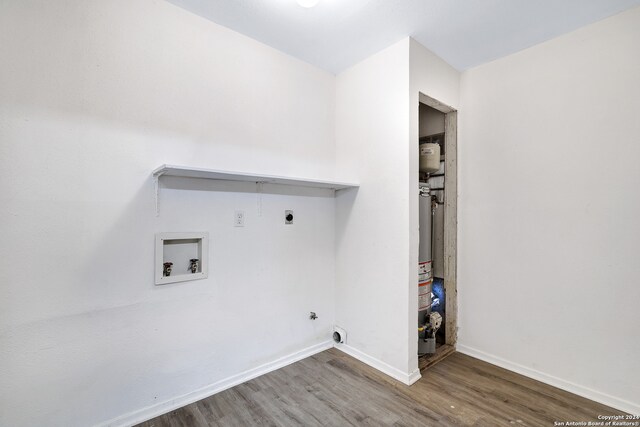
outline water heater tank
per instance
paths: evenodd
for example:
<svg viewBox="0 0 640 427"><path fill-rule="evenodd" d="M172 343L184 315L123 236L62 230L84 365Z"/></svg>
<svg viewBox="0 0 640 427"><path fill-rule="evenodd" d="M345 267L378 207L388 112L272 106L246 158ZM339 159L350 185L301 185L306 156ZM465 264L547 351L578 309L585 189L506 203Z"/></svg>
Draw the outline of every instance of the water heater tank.
<svg viewBox="0 0 640 427"><path fill-rule="evenodd" d="M436 143L424 143L419 146L420 151L419 164L419 168L420 172L433 173L438 171L440 167L440 145Z"/></svg>

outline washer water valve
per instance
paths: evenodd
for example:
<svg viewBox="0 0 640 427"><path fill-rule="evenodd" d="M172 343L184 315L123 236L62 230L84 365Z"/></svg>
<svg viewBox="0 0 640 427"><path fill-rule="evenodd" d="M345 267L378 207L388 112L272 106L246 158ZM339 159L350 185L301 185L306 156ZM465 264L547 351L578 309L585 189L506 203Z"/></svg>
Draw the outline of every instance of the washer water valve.
<svg viewBox="0 0 640 427"><path fill-rule="evenodd" d="M164 263L163 264L163 275L167 277L171 275L173 262L166 262Z"/></svg>
<svg viewBox="0 0 640 427"><path fill-rule="evenodd" d="M195 259L190 259L190 265L189 270L190 268L191 273L197 273L199 265L199 259L193 258Z"/></svg>

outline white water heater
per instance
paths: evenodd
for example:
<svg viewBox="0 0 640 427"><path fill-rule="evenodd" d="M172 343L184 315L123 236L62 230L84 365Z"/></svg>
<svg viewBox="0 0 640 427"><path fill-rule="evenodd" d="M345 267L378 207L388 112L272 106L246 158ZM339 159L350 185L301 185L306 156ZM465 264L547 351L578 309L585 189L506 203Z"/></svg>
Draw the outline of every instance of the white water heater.
<svg viewBox="0 0 640 427"><path fill-rule="evenodd" d="M437 172L440 168L440 145L436 143L424 143L419 146L420 151L419 160L419 168L420 172L429 173L433 173Z"/></svg>

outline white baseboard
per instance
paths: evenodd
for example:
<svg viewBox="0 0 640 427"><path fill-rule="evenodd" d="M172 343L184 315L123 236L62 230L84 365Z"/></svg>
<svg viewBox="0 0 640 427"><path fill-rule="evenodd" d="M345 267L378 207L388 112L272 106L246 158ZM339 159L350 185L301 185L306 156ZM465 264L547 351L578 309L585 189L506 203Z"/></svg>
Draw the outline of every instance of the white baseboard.
<svg viewBox="0 0 640 427"><path fill-rule="evenodd" d="M348 345L344 344L335 344L335 348L355 358L381 372L407 385L411 385L421 378L420 370L418 369L409 374L391 366L384 362L372 357L367 354Z"/></svg>
<svg viewBox="0 0 640 427"><path fill-rule="evenodd" d="M458 343L456 347L457 351L492 364L506 369L547 384L611 407L628 413L636 415L640 414L640 405L603 393L588 388L562 379L527 367Z"/></svg>
<svg viewBox="0 0 640 427"><path fill-rule="evenodd" d="M132 412L100 424L101 427L126 426L131 426L158 416L208 397L217 393L235 386L313 355L333 347L333 341L329 340L312 346L262 365L245 371L214 383L197 390L151 406L138 410Z"/></svg>

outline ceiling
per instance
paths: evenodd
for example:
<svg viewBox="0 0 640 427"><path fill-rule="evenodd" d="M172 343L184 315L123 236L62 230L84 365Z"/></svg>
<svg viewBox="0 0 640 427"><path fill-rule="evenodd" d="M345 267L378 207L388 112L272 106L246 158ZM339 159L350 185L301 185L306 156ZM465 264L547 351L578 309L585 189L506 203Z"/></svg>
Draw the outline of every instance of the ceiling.
<svg viewBox="0 0 640 427"><path fill-rule="evenodd" d="M308 9L299 6L295 0L167 0L194 13L333 73L337 73L409 35L459 70L464 70L523 49L625 10L640 5L640 0L321 0L317 6Z"/></svg>

